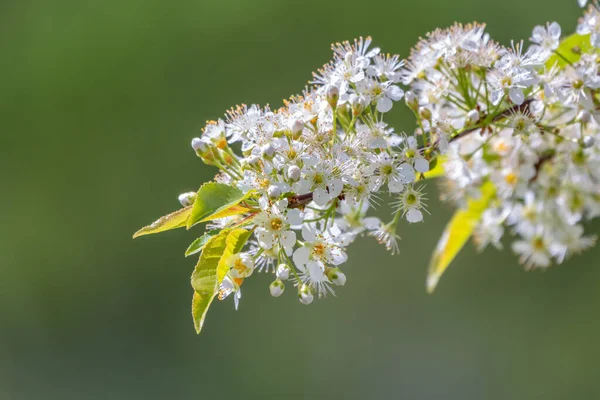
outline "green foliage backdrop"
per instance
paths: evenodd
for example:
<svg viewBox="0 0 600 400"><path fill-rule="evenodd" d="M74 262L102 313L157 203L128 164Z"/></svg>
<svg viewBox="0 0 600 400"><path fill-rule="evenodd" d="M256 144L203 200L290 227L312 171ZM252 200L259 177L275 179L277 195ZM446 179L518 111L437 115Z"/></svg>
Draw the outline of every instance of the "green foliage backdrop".
<svg viewBox="0 0 600 400"><path fill-rule="evenodd" d="M0 335L0 399L183 399L190 398L255 399L388 398L427 399L591 399L600 396L597 361L600 356L600 273L598 248L546 272L524 273L511 253L490 250L478 255L470 246L457 257L433 296L424 291L428 259L451 212L449 207L404 233L399 256L392 257L369 238L350 248L347 285L335 297L304 307L291 296L273 300L267 292L268 279L245 286L239 312L234 312L232 301L214 304L203 333L196 337L191 321L189 277L196 260L182 256L194 234L181 230L133 241L130 234L157 216L177 208L177 193L196 189L214 173L191 152L189 142L203 124L237 102L280 104L281 99L295 92L310 78L310 72L329 59L329 42L371 34L382 49L405 56L419 36L436 27L474 20L487 22L489 32L500 41L529 37L533 25L558 20L566 33L574 29L580 11L574 1L514 0L344 1L205 0L55 1L19 0L0 4ZM413 129L408 112L396 108L393 121L398 128Z"/></svg>

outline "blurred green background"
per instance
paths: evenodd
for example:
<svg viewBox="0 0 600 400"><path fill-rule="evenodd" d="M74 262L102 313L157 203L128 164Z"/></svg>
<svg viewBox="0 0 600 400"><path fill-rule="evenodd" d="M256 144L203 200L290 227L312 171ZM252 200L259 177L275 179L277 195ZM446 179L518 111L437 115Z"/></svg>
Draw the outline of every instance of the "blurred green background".
<svg viewBox="0 0 600 400"><path fill-rule="evenodd" d="M0 399L321 399L332 398L355 399L600 399L599 247L546 272L524 272L510 252L487 251L479 255L469 246L450 268L434 295L425 294L424 281L428 258L452 210L438 203L435 184L430 189L432 216L423 224L402 229L401 255L392 258L371 239L362 239L350 249L346 285L337 295L307 307L298 303L291 290L277 301L268 295L268 276L259 276L246 283L239 312L234 312L231 300L212 305L203 334L195 336L190 313L191 289L188 279L196 261L182 257L184 249L200 232L178 231L132 241L134 230L177 207L177 194L195 189L215 172L197 159L188 145L207 119L217 118L238 102L280 105L281 99L300 91L315 69L330 59L329 43L369 34L384 51L406 55L420 34L456 22L485 21L492 36L506 45L511 38L528 39L533 25L556 19L567 33L573 31L580 12L575 1L520 0L328 1L223 0L218 2L141 0L67 1L5 0L0 6L0 181ZM401 105L390 116L398 130L413 130L413 122Z"/></svg>

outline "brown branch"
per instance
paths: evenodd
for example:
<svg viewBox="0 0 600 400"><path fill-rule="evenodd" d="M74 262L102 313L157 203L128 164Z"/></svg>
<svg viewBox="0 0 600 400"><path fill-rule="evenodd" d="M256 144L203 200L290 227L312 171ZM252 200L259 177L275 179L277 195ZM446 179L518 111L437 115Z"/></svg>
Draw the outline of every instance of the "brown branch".
<svg viewBox="0 0 600 400"><path fill-rule="evenodd" d="M555 154L554 152L549 152L549 153L542 155L538 160L534 166L535 170L535 172L534 176L530 179L529 183L536 181L538 177L542 167L546 162L551 161Z"/></svg>
<svg viewBox="0 0 600 400"><path fill-rule="evenodd" d="M500 113L495 116L490 122L491 123L496 122L501 119L515 112L523 112L527 110L533 99L528 99L520 105L516 105L506 109ZM449 143L453 143L452 142L466 136L471 133L480 129L483 129L487 126L478 126L463 130L454 136L449 139ZM437 139L431 147L436 148L439 144L439 139ZM423 150L427 148L426 146L421 146L418 150Z"/></svg>

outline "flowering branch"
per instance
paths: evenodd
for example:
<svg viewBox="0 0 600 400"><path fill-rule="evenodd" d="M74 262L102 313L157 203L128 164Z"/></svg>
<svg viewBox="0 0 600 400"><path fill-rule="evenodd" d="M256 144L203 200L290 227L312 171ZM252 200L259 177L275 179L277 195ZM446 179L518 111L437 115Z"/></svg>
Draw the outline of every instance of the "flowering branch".
<svg viewBox="0 0 600 400"><path fill-rule="evenodd" d="M429 212L422 178L444 176L445 196L459 206L434 250L426 285L432 291L445 269L472 236L480 250L491 244L499 249L506 227L517 235L511 246L526 268L545 268L593 245L596 237L584 234L583 222L600 215L600 72L600 7L595 0L587 9L574 34L561 42L561 28L556 22L534 27L529 48L521 42L506 47L492 41L481 24L457 25L432 32L418 42L406 61L372 47L370 38L333 44L333 59L313 76L312 88L286 101L280 109L242 105L228 111L225 119L208 122L201 136L192 140L193 149L204 163L219 169L214 181L178 197L183 207L137 232L134 237L207 222L206 232L189 246L185 255L201 254L191 279L194 292L192 311L197 332L201 329L211 301L232 296L237 309L243 282L257 271L274 275L268 291L276 298L292 285L301 303L308 304L344 285L347 279L340 267L347 259L346 248L361 236L373 237L393 253L398 253L397 232L402 223L420 223ZM397 133L384 121L388 113L402 98L415 116L415 128L407 133ZM384 191L392 197L390 221L383 221L368 214Z"/></svg>

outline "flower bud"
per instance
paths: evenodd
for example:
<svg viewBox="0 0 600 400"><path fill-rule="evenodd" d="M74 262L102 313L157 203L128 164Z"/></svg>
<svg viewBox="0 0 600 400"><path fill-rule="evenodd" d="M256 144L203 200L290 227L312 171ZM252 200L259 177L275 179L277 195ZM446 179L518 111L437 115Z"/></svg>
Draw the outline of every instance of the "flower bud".
<svg viewBox="0 0 600 400"><path fill-rule="evenodd" d="M587 110L583 110L578 114L577 119L584 124L587 124L591 119L591 115Z"/></svg>
<svg viewBox="0 0 600 400"><path fill-rule="evenodd" d="M244 161L244 162L248 167L253 168L259 165L260 159L258 156L254 155L249 155Z"/></svg>
<svg viewBox="0 0 600 400"><path fill-rule="evenodd" d="M283 282L278 279L274 281L269 285L270 294L274 297L278 297L284 292L285 286Z"/></svg>
<svg viewBox="0 0 600 400"><path fill-rule="evenodd" d="M209 143L206 141L200 138L193 138L191 144L192 147L198 155L201 156L206 153L209 149Z"/></svg>
<svg viewBox="0 0 600 400"><path fill-rule="evenodd" d="M300 179L301 175L301 170L298 166L294 165L293 165L288 168L288 178L293 181L297 181Z"/></svg>
<svg viewBox="0 0 600 400"><path fill-rule="evenodd" d="M286 264L281 263L283 264L279 264L276 270L276 277L280 280L287 280L289 277L290 271L290 267Z"/></svg>
<svg viewBox="0 0 600 400"><path fill-rule="evenodd" d="M289 127L293 135L295 136L299 134L303 131L304 127L304 123L300 119L296 119L292 121L291 121L289 125Z"/></svg>
<svg viewBox="0 0 600 400"><path fill-rule="evenodd" d="M261 153L265 158L270 159L274 156L275 152L275 148L270 144L267 144L261 147Z"/></svg>
<svg viewBox="0 0 600 400"><path fill-rule="evenodd" d="M281 190L278 186L272 185L270 186L269 186L267 190L267 194L270 199L274 199L279 198L279 197L281 194Z"/></svg>
<svg viewBox="0 0 600 400"><path fill-rule="evenodd" d="M332 283L336 285L341 286L345 285L346 279L346 277L344 273L338 268L332 268L327 272L327 276Z"/></svg>
<svg viewBox="0 0 600 400"><path fill-rule="evenodd" d="M466 116L466 124L469 125L475 124L479 121L480 117L479 111L474 109L470 111L469 111Z"/></svg>
<svg viewBox="0 0 600 400"><path fill-rule="evenodd" d="M307 305L311 303L314 299L314 297L311 289L309 285L303 284L300 288L298 293L299 301L304 304Z"/></svg>
<svg viewBox="0 0 600 400"><path fill-rule="evenodd" d="M352 107L352 111L354 116L359 116L364 110L367 104L367 99L362 96L353 96L350 102Z"/></svg>
<svg viewBox="0 0 600 400"><path fill-rule="evenodd" d="M587 135L583 137L582 144L584 148L588 148L592 147L595 143L595 138L592 136Z"/></svg>
<svg viewBox="0 0 600 400"><path fill-rule="evenodd" d="M182 206L185 207L192 205L195 201L196 197L196 192L188 192L181 194L177 197Z"/></svg>
<svg viewBox="0 0 600 400"><path fill-rule="evenodd" d="M332 108L336 108L338 100L339 100L339 89L335 86L333 86L329 85L326 91L326 97L329 104Z"/></svg>
<svg viewBox="0 0 600 400"><path fill-rule="evenodd" d="M408 107L414 111L418 111L418 100L416 95L411 91L407 91L405 94L405 100Z"/></svg>
<svg viewBox="0 0 600 400"><path fill-rule="evenodd" d="M428 108L424 107L420 107L419 110L419 114L422 119L426 120L430 120L432 116L431 112Z"/></svg>

